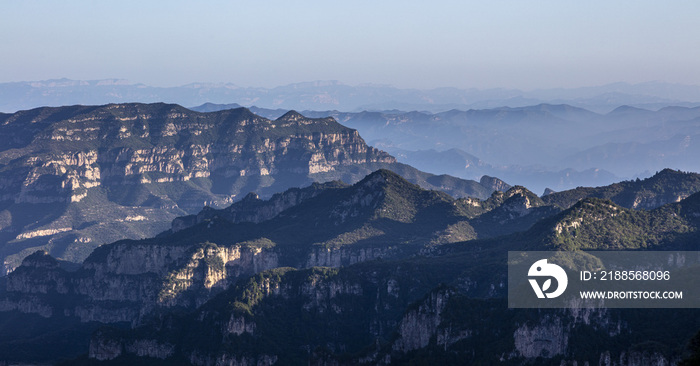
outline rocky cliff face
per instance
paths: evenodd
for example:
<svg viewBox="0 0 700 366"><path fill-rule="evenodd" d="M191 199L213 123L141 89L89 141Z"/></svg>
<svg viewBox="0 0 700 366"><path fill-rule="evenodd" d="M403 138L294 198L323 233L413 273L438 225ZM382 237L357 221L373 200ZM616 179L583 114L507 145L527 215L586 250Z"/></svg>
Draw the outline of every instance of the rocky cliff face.
<svg viewBox="0 0 700 366"><path fill-rule="evenodd" d="M222 247L211 244L188 246L176 246L132 245L112 245L108 252L89 258L79 270L70 272L59 267L57 261L44 252L38 252L26 258L21 267L7 276L6 295L0 303L0 311L16 310L26 313L34 313L47 317L57 314L77 317L83 322L96 321L106 323L127 322L135 324L155 309L178 307L193 308L201 305L241 277L247 276L278 266L278 256L274 251L240 246Z"/></svg>
<svg viewBox="0 0 700 366"><path fill-rule="evenodd" d="M275 175L281 173L311 174L330 171L340 166L374 162L395 162L391 156L367 146L356 131L341 126L331 119L308 119L295 112L288 113L273 122L242 109L211 113L197 113L175 105L122 104L96 107L45 108L3 116L3 129L15 142L15 149L3 151L2 158L20 158L15 171L24 170L23 174L5 177L5 187L15 189L5 192L5 199L12 198L15 202L78 201L81 190L115 182L131 184L182 181L213 176L230 177Z"/></svg>
<svg viewBox="0 0 700 366"><path fill-rule="evenodd" d="M345 266L367 261L381 258L394 257L400 251L396 248L382 248L378 247L362 248L328 248L316 247L311 250L307 257L305 267L336 267Z"/></svg>
<svg viewBox="0 0 700 366"><path fill-rule="evenodd" d="M414 350L427 347L432 339L436 336L438 327L442 321L441 314L452 292L443 290L431 293L428 298L421 303L418 308L407 312L402 319L398 327L398 339L392 344L392 350L405 353ZM440 341L445 344L449 342L453 343L457 341L450 339L450 334L444 334Z"/></svg>
<svg viewBox="0 0 700 366"><path fill-rule="evenodd" d="M366 145L357 132L339 125L332 119L308 119L295 112L288 113L274 121L257 116L242 108L212 113L197 113L176 105L158 104L121 104L91 107L43 108L0 116L0 132L8 143L0 152L0 253L5 260L5 273L16 268L25 256L38 249L48 249L53 255L75 261L82 261L96 245L124 238L150 237L167 228L171 220L186 213L198 212L204 206L223 206L231 203L240 195L254 190L267 195L291 186L310 183L315 176L353 178L345 170L369 164L393 164L396 160L387 154Z"/></svg>
<svg viewBox="0 0 700 366"><path fill-rule="evenodd" d="M480 178L480 182L483 186L492 188L495 191L500 191L504 192L511 188L511 186L503 181L495 177L485 175Z"/></svg>
<svg viewBox="0 0 700 366"><path fill-rule="evenodd" d="M195 364L215 364L223 361L247 365L270 360L287 364L301 363L347 365L357 364L378 365L399 365L418 359L427 359L439 363L527 364L598 365L669 365L677 363L679 355L660 342L651 340L635 345L635 335L651 323L635 319L640 315L602 309L578 309L540 310L508 309L503 298L475 299L455 288L441 285L416 298L421 279L400 277L404 265L398 263L390 268L379 265L357 268L292 270L280 269L264 272L221 294L189 316L186 321L168 317L129 334L94 334L91 343L91 358L116 359L122 356L145 354L162 359L184 359ZM668 318L653 320L652 324L682 321ZM191 332L202 334L202 339L191 341ZM257 347L251 348L249 342L255 342Z"/></svg>
<svg viewBox="0 0 700 366"><path fill-rule="evenodd" d="M538 324L533 325L523 324L514 332L514 339L516 354L526 358L535 358L539 357L550 358L565 354L568 345L569 335L567 330L561 322L559 318L554 319L547 318L541 319Z"/></svg>

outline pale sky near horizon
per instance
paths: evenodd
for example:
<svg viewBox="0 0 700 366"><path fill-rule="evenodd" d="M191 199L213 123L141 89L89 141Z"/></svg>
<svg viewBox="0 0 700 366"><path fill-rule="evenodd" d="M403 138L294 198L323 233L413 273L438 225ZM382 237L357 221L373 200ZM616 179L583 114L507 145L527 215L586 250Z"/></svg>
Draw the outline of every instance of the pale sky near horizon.
<svg viewBox="0 0 700 366"><path fill-rule="evenodd" d="M195 82L231 83L242 86L269 87L312 80L337 80L350 85L370 83L416 88L454 87L463 88L537 88L589 86L620 82L635 83L653 81L700 85L700 1L560 1L496 0L466 1L362 0L342 2L327 1L147 1L26 0L4 2L0 17L0 82L40 80L63 78L86 80L119 78L154 86L177 86Z"/></svg>

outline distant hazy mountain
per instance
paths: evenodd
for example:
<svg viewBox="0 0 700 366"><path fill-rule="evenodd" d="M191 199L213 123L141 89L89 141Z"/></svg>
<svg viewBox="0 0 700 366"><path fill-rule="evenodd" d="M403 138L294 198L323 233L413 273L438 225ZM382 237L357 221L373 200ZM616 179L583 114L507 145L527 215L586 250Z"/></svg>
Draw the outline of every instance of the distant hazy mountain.
<svg viewBox="0 0 700 366"><path fill-rule="evenodd" d="M359 131L369 144L394 154L404 163L424 166L412 151L446 151L458 149L479 159L486 169L478 169L473 165L458 170L445 168L458 166L464 160L457 156L446 156L426 170L436 174L451 174L468 179L478 179L481 174L493 175L527 187L540 194L546 188L564 190L580 185L605 185L621 179L647 176L666 167L695 171L700 170L695 160L695 142L700 135L700 87L658 83L629 84L619 83L597 87L543 90L526 92L515 90L463 90L448 88L429 90L407 90L375 85L350 86L337 82L300 83L274 88L244 88L229 84L192 84L180 87L158 88L116 80L77 81L61 80L0 84L0 110L12 111L47 105L100 104L111 102L175 102L203 112L247 106L254 113L274 120L290 110L305 110L303 114L310 117L334 117L341 123Z"/></svg>
<svg viewBox="0 0 700 366"><path fill-rule="evenodd" d="M355 111L368 110L420 110L439 112L454 109L487 109L505 106L518 107L543 103L556 104L568 104L600 112L607 112L621 105L631 105L646 108L656 109L670 105L693 106L700 105L700 87L683 85L660 83L625 84L619 83L595 87L525 91L510 89L491 89L487 90L471 89L441 88L428 90L402 89L379 85L365 85L351 86L335 81L320 81L294 84L272 88L241 87L231 84L196 83L177 87L155 87L118 80L81 81L62 79L56 80L4 83L0 84L0 111L10 112L44 106L55 106L79 104L101 104L121 102L165 102L194 106L207 102L220 103L235 103L249 107L254 105L267 108Z"/></svg>
<svg viewBox="0 0 700 366"><path fill-rule="evenodd" d="M540 194L547 188L557 191L582 186L602 186L626 178L646 177L666 167L690 171L700 171L700 162L696 158L700 152L700 108L666 107L655 111L629 106L621 106L604 115L568 105L540 105L513 108L505 107L475 110L453 110L441 113L392 111L371 112L303 111L305 115L316 117L332 116L345 125L357 129L369 143L390 153L402 162L435 174L443 173L470 179L477 179L483 175L496 176L509 182L523 185ZM256 112L271 119L283 114L285 110L256 108ZM217 109L216 105L208 104L194 109L208 110Z"/></svg>
<svg viewBox="0 0 700 366"><path fill-rule="evenodd" d="M412 151L394 148L390 146L383 146L380 142L378 145L401 161L423 171L435 173L443 173L464 178L473 177L472 179L486 175L496 176L506 181L519 184L541 194L547 188L557 190L564 190L579 186L603 186L621 179L607 170L590 168L585 170L547 168L541 165L496 165L485 162L480 159L461 150L453 148L445 151L427 150Z"/></svg>

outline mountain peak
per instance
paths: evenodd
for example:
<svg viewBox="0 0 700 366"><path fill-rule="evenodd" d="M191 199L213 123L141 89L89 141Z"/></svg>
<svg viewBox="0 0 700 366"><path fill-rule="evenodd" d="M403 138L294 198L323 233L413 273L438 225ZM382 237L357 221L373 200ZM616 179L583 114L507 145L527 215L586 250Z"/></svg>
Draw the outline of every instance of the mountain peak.
<svg viewBox="0 0 700 366"><path fill-rule="evenodd" d="M356 185L364 187L369 187L373 188L379 186L393 185L394 186L412 186L415 188L420 189L418 186L411 183L399 175L392 171L387 169L380 169L374 172L373 172L367 176Z"/></svg>
<svg viewBox="0 0 700 366"><path fill-rule="evenodd" d="M47 251L43 250L39 250L28 256L22 261L22 265L26 267L43 268L51 268L58 267L58 261L50 255Z"/></svg>
<svg viewBox="0 0 700 366"><path fill-rule="evenodd" d="M602 221L609 217L613 217L626 210L607 199L603 199L592 197L588 197L579 201L568 209L562 212L554 229L557 233L557 235L561 235L563 231L571 231L586 223L593 222Z"/></svg>
<svg viewBox="0 0 700 366"><path fill-rule="evenodd" d="M494 191L505 191L510 190L511 186L500 179L495 177L487 176L489 175L483 175L480 180L480 184Z"/></svg>
<svg viewBox="0 0 700 366"><path fill-rule="evenodd" d="M215 112L223 110L232 109L243 108L243 106L239 104L235 103L229 104L219 104L208 102L199 106L191 108L192 110L205 113L208 112Z"/></svg>
<svg viewBox="0 0 700 366"><path fill-rule="evenodd" d="M506 191L494 191L492 195L484 204L488 207L500 207L509 211L519 211L523 216L530 208L543 206L545 205L541 198L526 188L525 187L516 185L516 186L511 187Z"/></svg>
<svg viewBox="0 0 700 366"><path fill-rule="evenodd" d="M535 194L523 186L517 185L510 188L504 193L506 198L506 199L510 198L514 196L522 196L532 200L541 202L540 198Z"/></svg>
<svg viewBox="0 0 700 366"><path fill-rule="evenodd" d="M387 179L399 179L404 180L401 176L394 172L388 169L379 169L374 172L368 175L367 178L369 178L375 176L381 176Z"/></svg>
<svg viewBox="0 0 700 366"><path fill-rule="evenodd" d="M664 168L664 169L658 172L653 176L648 179L662 177L685 175L683 174L686 174L679 170L675 170L670 168Z"/></svg>
<svg viewBox="0 0 700 366"><path fill-rule="evenodd" d="M347 202L358 203L362 206L370 206L374 208L374 218L382 218L405 223L413 221L417 212L423 207L444 203L454 203L454 198L443 192L434 191L423 189L418 185L411 183L401 176L390 170L381 169L372 173L352 187L352 194Z"/></svg>
<svg viewBox="0 0 700 366"><path fill-rule="evenodd" d="M259 195L258 194L254 192L250 192L240 201L243 202L251 202L260 201Z"/></svg>
<svg viewBox="0 0 700 366"><path fill-rule="evenodd" d="M612 111L607 114L610 115L615 115L629 113L645 112L649 112L649 110L644 109L631 106L627 105L623 105L616 108Z"/></svg>
<svg viewBox="0 0 700 366"><path fill-rule="evenodd" d="M295 110L291 110L286 113L280 117L275 120L278 121L291 121L289 122L305 119L307 118Z"/></svg>

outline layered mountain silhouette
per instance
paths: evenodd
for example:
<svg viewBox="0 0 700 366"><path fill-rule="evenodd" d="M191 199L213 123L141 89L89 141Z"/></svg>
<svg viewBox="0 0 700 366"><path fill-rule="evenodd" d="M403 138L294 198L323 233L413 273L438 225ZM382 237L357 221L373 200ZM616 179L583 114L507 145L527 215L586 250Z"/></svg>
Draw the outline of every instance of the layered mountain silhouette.
<svg viewBox="0 0 700 366"><path fill-rule="evenodd" d="M368 142L389 152L403 162L425 171L475 179L483 175L490 175L525 186L536 192L543 192L545 188L565 190L580 186L603 186L627 178L646 177L666 167L691 171L700 171L700 167L695 160L699 130L700 107L665 106L657 110L622 105L603 114L565 104L540 104L514 108L506 107L464 110L457 109L437 112L389 110L351 113L334 110L326 111L304 111L305 115L316 117L332 116L345 125L357 129ZM269 118L280 116L285 110L256 108L256 112ZM215 105L210 104L197 108L216 109ZM223 110L230 106L220 105Z"/></svg>
<svg viewBox="0 0 700 366"><path fill-rule="evenodd" d="M73 105L78 103L101 104L116 102L141 102L148 103L164 101L189 106L210 102L217 103L230 103L234 101L247 106L255 104L262 107L291 109L296 108L320 110L336 109L344 111L371 110L425 110L437 112L453 109L484 109L504 106L519 107L543 103L558 104L568 104L598 112L607 112L621 105L631 105L641 108L657 109L669 105L696 106L700 96L700 88L696 86L652 82L638 84L616 83L601 86L565 89L551 89L528 91L513 89L471 89L441 88L428 90L402 89L384 85L349 85L336 81L320 81L304 82L270 88L245 87L224 83L195 83L169 88L155 87L119 79L89 80L54 79L50 80L0 83L0 111L9 112L41 106Z"/></svg>
<svg viewBox="0 0 700 366"><path fill-rule="evenodd" d="M480 172L478 181L427 173L398 162L392 155L367 145L358 131L338 123L356 123L379 136L405 138L404 143L440 142L434 130L445 127L455 141L471 136L474 147L489 149L537 145L559 159L581 158L575 150L593 141L609 156L638 130L658 134L639 143L651 146L668 137L692 153L697 108L666 108L656 111L624 106L604 115L561 104L434 113L393 111L331 114L254 109L270 119L241 107L218 110L214 104L199 113L175 104L125 104L36 109L0 115L0 131L8 143L0 150L0 249L8 274L0 278L0 363L52 363L69 358L65 364L181 364L210 365L333 364L612 364L677 363L687 355L683 346L700 328L697 309L652 310L572 309L507 309L507 252L527 250L698 250L700 223L700 174L664 168L648 178L563 190L555 185L540 197L524 185L510 185L489 173L514 169L490 163L458 149L398 150L422 163ZM560 139L560 145L548 145L558 132L585 125L589 131ZM558 171L573 182L605 171ZM496 131L503 141L488 140L487 130Z"/></svg>

